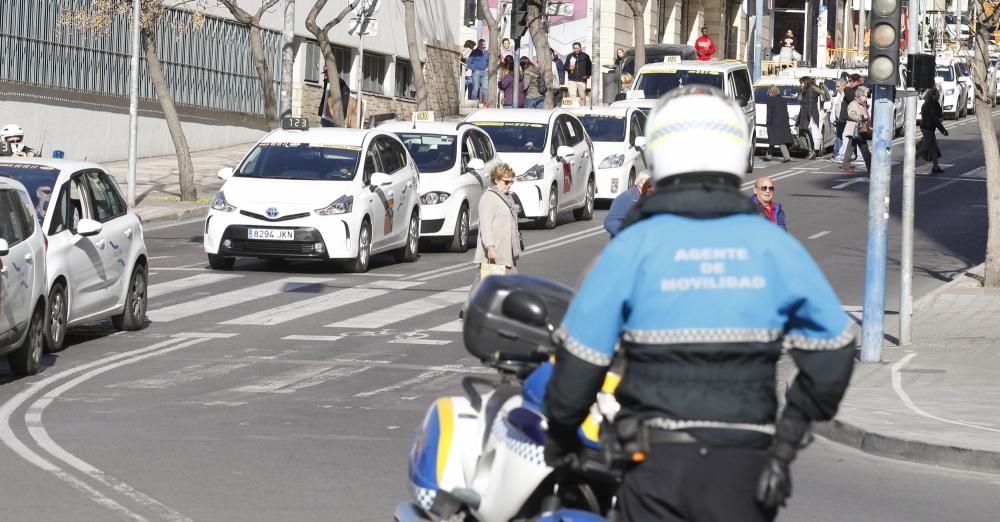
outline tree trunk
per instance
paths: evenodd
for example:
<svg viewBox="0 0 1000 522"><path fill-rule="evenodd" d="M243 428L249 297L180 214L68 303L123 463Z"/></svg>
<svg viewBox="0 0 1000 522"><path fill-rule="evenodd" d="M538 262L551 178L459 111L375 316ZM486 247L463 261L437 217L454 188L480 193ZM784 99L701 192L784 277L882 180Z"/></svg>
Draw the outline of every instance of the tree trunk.
<svg viewBox="0 0 1000 522"><path fill-rule="evenodd" d="M628 0L626 4L632 9L633 19L634 49L634 74L638 74L639 70L645 63L645 53L644 14L649 0Z"/></svg>
<svg viewBox="0 0 1000 522"><path fill-rule="evenodd" d="M406 35L415 90L416 90L416 111L428 111L428 96L426 90L423 63L420 59L419 52L419 47L417 39L416 17L414 0L402 0L404 9L405 27Z"/></svg>
<svg viewBox="0 0 1000 522"><path fill-rule="evenodd" d="M261 90L264 103L264 115L268 123L271 128L277 128L278 122L276 96L274 91L272 78L266 61L261 29L259 26L259 19L256 19L249 27L249 33L251 49L251 53L261 86Z"/></svg>
<svg viewBox="0 0 1000 522"><path fill-rule="evenodd" d="M183 130L182 125L165 78L161 62L158 56L156 38L152 29L141 29L141 35L142 45L151 81L161 106L173 143L178 164L180 193L180 201L197 201L197 192L194 182L194 170L189 147Z"/></svg>
<svg viewBox="0 0 1000 522"><path fill-rule="evenodd" d="M990 9L988 16L981 0L977 2L977 21L975 35L975 52L973 66L973 78L975 90L975 109L985 158L986 174L988 229L984 278L984 287L1000 287L1000 149L997 139L990 102L993 98L995 88L988 80L989 59L988 46L992 36L992 29L997 23L998 13Z"/></svg>
<svg viewBox="0 0 1000 522"><path fill-rule="evenodd" d="M554 97L555 93L552 69L552 63L548 35L544 27L544 20L546 0L530 0L528 4L528 26L543 81L548 88L545 97L545 108L550 109L554 107Z"/></svg>
<svg viewBox="0 0 1000 522"><path fill-rule="evenodd" d="M487 0L479 0L479 5L484 14L484 18L487 24L489 35L489 40L488 49L489 55L488 76L489 96L488 105L491 107L495 105L498 99L499 89L497 74L499 63L499 54L500 44L498 23L487 3Z"/></svg>

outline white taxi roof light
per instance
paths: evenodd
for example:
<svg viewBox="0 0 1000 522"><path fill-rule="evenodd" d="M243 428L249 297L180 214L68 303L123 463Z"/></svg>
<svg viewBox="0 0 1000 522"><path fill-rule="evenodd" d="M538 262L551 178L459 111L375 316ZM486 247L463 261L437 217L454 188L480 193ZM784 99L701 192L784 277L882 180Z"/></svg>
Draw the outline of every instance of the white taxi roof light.
<svg viewBox="0 0 1000 522"><path fill-rule="evenodd" d="M281 120L281 128L284 130L309 130L309 121L307 118L295 117L283 117Z"/></svg>
<svg viewBox="0 0 1000 522"><path fill-rule="evenodd" d="M626 92L626 99L629 100L641 99L645 99L645 94L643 90L639 89L634 89Z"/></svg>

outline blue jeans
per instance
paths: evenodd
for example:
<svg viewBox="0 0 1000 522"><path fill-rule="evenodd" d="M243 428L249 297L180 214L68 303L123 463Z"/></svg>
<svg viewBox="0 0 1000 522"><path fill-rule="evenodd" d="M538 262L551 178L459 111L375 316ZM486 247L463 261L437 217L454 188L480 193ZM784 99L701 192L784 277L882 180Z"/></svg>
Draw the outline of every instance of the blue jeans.
<svg viewBox="0 0 1000 522"><path fill-rule="evenodd" d="M471 78L472 86L472 99L478 100L485 103L486 100L489 94L488 79L488 75L486 70L473 70Z"/></svg>
<svg viewBox="0 0 1000 522"><path fill-rule="evenodd" d="M524 104L524 108L540 109L544 108L545 97L543 95L539 97L529 98L525 99Z"/></svg>
<svg viewBox="0 0 1000 522"><path fill-rule="evenodd" d="M472 76L466 76L464 80L465 95L467 100L471 100L474 99L472 95Z"/></svg>

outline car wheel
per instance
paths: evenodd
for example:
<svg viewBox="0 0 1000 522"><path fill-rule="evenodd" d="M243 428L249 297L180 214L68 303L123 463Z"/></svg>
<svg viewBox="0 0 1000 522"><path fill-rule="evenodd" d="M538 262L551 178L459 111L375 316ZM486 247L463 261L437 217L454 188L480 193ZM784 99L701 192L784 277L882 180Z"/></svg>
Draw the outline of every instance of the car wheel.
<svg viewBox="0 0 1000 522"><path fill-rule="evenodd" d="M65 285L60 282L56 282L49 294L45 325L45 351L48 353L55 353L61 351L64 347L68 309L67 293Z"/></svg>
<svg viewBox="0 0 1000 522"><path fill-rule="evenodd" d="M594 212L595 190L596 190L593 175L588 180L587 189L583 206L577 209L574 209L574 216L576 220L584 220L588 221L592 219Z"/></svg>
<svg viewBox="0 0 1000 522"><path fill-rule="evenodd" d="M415 209L411 216L407 232L406 243L403 247L395 251L394 255L398 262L413 262L418 258L419 248L420 226L418 214Z"/></svg>
<svg viewBox="0 0 1000 522"><path fill-rule="evenodd" d="M216 254L208 254L208 259L210 267L215 270L229 270L233 268L236 259L230 257L226 257Z"/></svg>
<svg viewBox="0 0 1000 522"><path fill-rule="evenodd" d="M7 358L10 369L16 376L27 376L36 374L40 367L41 359L45 344L45 325L46 319L45 306L39 302L32 315L28 330L22 345L15 351L10 353Z"/></svg>
<svg viewBox="0 0 1000 522"><path fill-rule="evenodd" d="M369 221L366 217L361 226L358 237L358 253L355 259L346 263L345 267L346 271L353 273L363 273L367 272L369 266L371 251L372 229Z"/></svg>
<svg viewBox="0 0 1000 522"><path fill-rule="evenodd" d="M467 251L469 247L469 234L470 230L469 217L469 211L467 206L463 204L460 210L456 224L454 235L447 248L449 252L463 253Z"/></svg>
<svg viewBox="0 0 1000 522"><path fill-rule="evenodd" d="M141 264L137 264L133 271L125 300L125 306L122 313L112 317L112 322L116 329L123 331L136 331L142 329L145 323L148 302L147 283L147 272L145 266Z"/></svg>
<svg viewBox="0 0 1000 522"><path fill-rule="evenodd" d="M558 214L558 197L556 185L553 185L550 190L549 201L549 210L547 215L536 219L536 226L540 228L553 229L556 227Z"/></svg>

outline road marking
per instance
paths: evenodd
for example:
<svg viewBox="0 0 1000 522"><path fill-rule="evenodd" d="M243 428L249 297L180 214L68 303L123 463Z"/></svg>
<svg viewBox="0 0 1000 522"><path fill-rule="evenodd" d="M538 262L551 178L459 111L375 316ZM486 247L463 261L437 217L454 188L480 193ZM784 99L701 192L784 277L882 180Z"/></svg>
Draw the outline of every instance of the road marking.
<svg viewBox="0 0 1000 522"><path fill-rule="evenodd" d="M808 239L817 239L827 235L831 232L829 231L824 231L817 233L808 237Z"/></svg>
<svg viewBox="0 0 1000 522"><path fill-rule="evenodd" d="M358 393L353 396L357 397L370 397L379 394L404 388L413 385L422 383L446 374L447 372L443 369L439 370L433 370L422 373L413 378L402 381L398 383L371 391Z"/></svg>
<svg viewBox="0 0 1000 522"><path fill-rule="evenodd" d="M156 267L155 269L159 271L196 271L201 272L211 270L205 267L201 268L188 268L166 267Z"/></svg>
<svg viewBox="0 0 1000 522"><path fill-rule="evenodd" d="M153 261L151 260L170 259L175 257L177 256L152 256L154 257L149 257L148 260Z"/></svg>
<svg viewBox="0 0 1000 522"><path fill-rule="evenodd" d="M221 282L226 280L244 277L241 275L236 274L214 273L206 273L187 277L167 282L155 284L148 287L148 295L151 297L160 297L168 294Z"/></svg>
<svg viewBox="0 0 1000 522"><path fill-rule="evenodd" d="M279 294L300 291L309 287L331 281L331 279L315 278L291 277L272 281L257 285L181 303L156 310L149 311L147 315L152 322L168 322L224 308L237 306L246 302Z"/></svg>
<svg viewBox="0 0 1000 522"><path fill-rule="evenodd" d="M372 272L367 273L354 273L349 276L356 277L388 277L392 278L404 276L406 274L394 273L388 273Z"/></svg>
<svg viewBox="0 0 1000 522"><path fill-rule="evenodd" d="M226 339L238 336L240 334L234 333L224 333L202 332L183 332L172 335L172 337L179 338L217 339Z"/></svg>
<svg viewBox="0 0 1000 522"><path fill-rule="evenodd" d="M388 341L388 343L395 344L425 345L443 345L450 344L452 340L437 340L431 339L409 338L403 338L399 339L395 339Z"/></svg>
<svg viewBox="0 0 1000 522"><path fill-rule="evenodd" d="M464 287L438 293L399 304L380 310L351 318L328 325L326 327L355 328L380 328L456 304L464 303L468 295L468 287Z"/></svg>
<svg viewBox="0 0 1000 522"><path fill-rule="evenodd" d="M463 321L460 319L458 319L433 328L426 331L433 332L463 332Z"/></svg>
<svg viewBox="0 0 1000 522"><path fill-rule="evenodd" d="M368 370L371 366L349 367L310 366L306 368L283 372L265 379L258 383L234 388L233 391L245 393L272 393L285 394L321 384L340 377L353 375Z"/></svg>
<svg viewBox="0 0 1000 522"><path fill-rule="evenodd" d="M946 181L935 186L917 193L918 197L919 196L925 195L959 182L961 179L953 179Z"/></svg>
<svg viewBox="0 0 1000 522"><path fill-rule="evenodd" d="M108 385L107 388L120 388L139 389L162 390L180 385L223 376L240 369L252 365L254 361L240 362L217 364L209 366L205 363L200 363L162 373L152 377Z"/></svg>
<svg viewBox="0 0 1000 522"><path fill-rule="evenodd" d="M393 290L400 290L423 284L419 282L405 281L380 281L342 290L280 306L220 323L224 325L255 325L264 326L280 324L352 304L389 293Z"/></svg>
<svg viewBox="0 0 1000 522"><path fill-rule="evenodd" d="M971 423L952 420L936 416L929 413L917 406L903 388L900 372L917 354L911 353L892 366L891 375L892 386L897 395L910 410L919 415L942 422L990 432L1000 433L1000 429L991 428Z"/></svg>
<svg viewBox="0 0 1000 522"><path fill-rule="evenodd" d="M200 268L206 268L206 264L205 260L200 262L186 265L182 265L178 267L175 268L179 269L185 269Z"/></svg>
<svg viewBox="0 0 1000 522"><path fill-rule="evenodd" d="M832 187L832 189L838 189L836 190L842 189L855 184L862 183L868 183L869 181L867 177L863 178L858 178L849 180L839 184Z"/></svg>
<svg viewBox="0 0 1000 522"><path fill-rule="evenodd" d="M313 342L332 342L337 341L343 338L343 336L337 336L329 335L331 336L309 335L290 335L288 336L282 337L282 340L308 341Z"/></svg>

